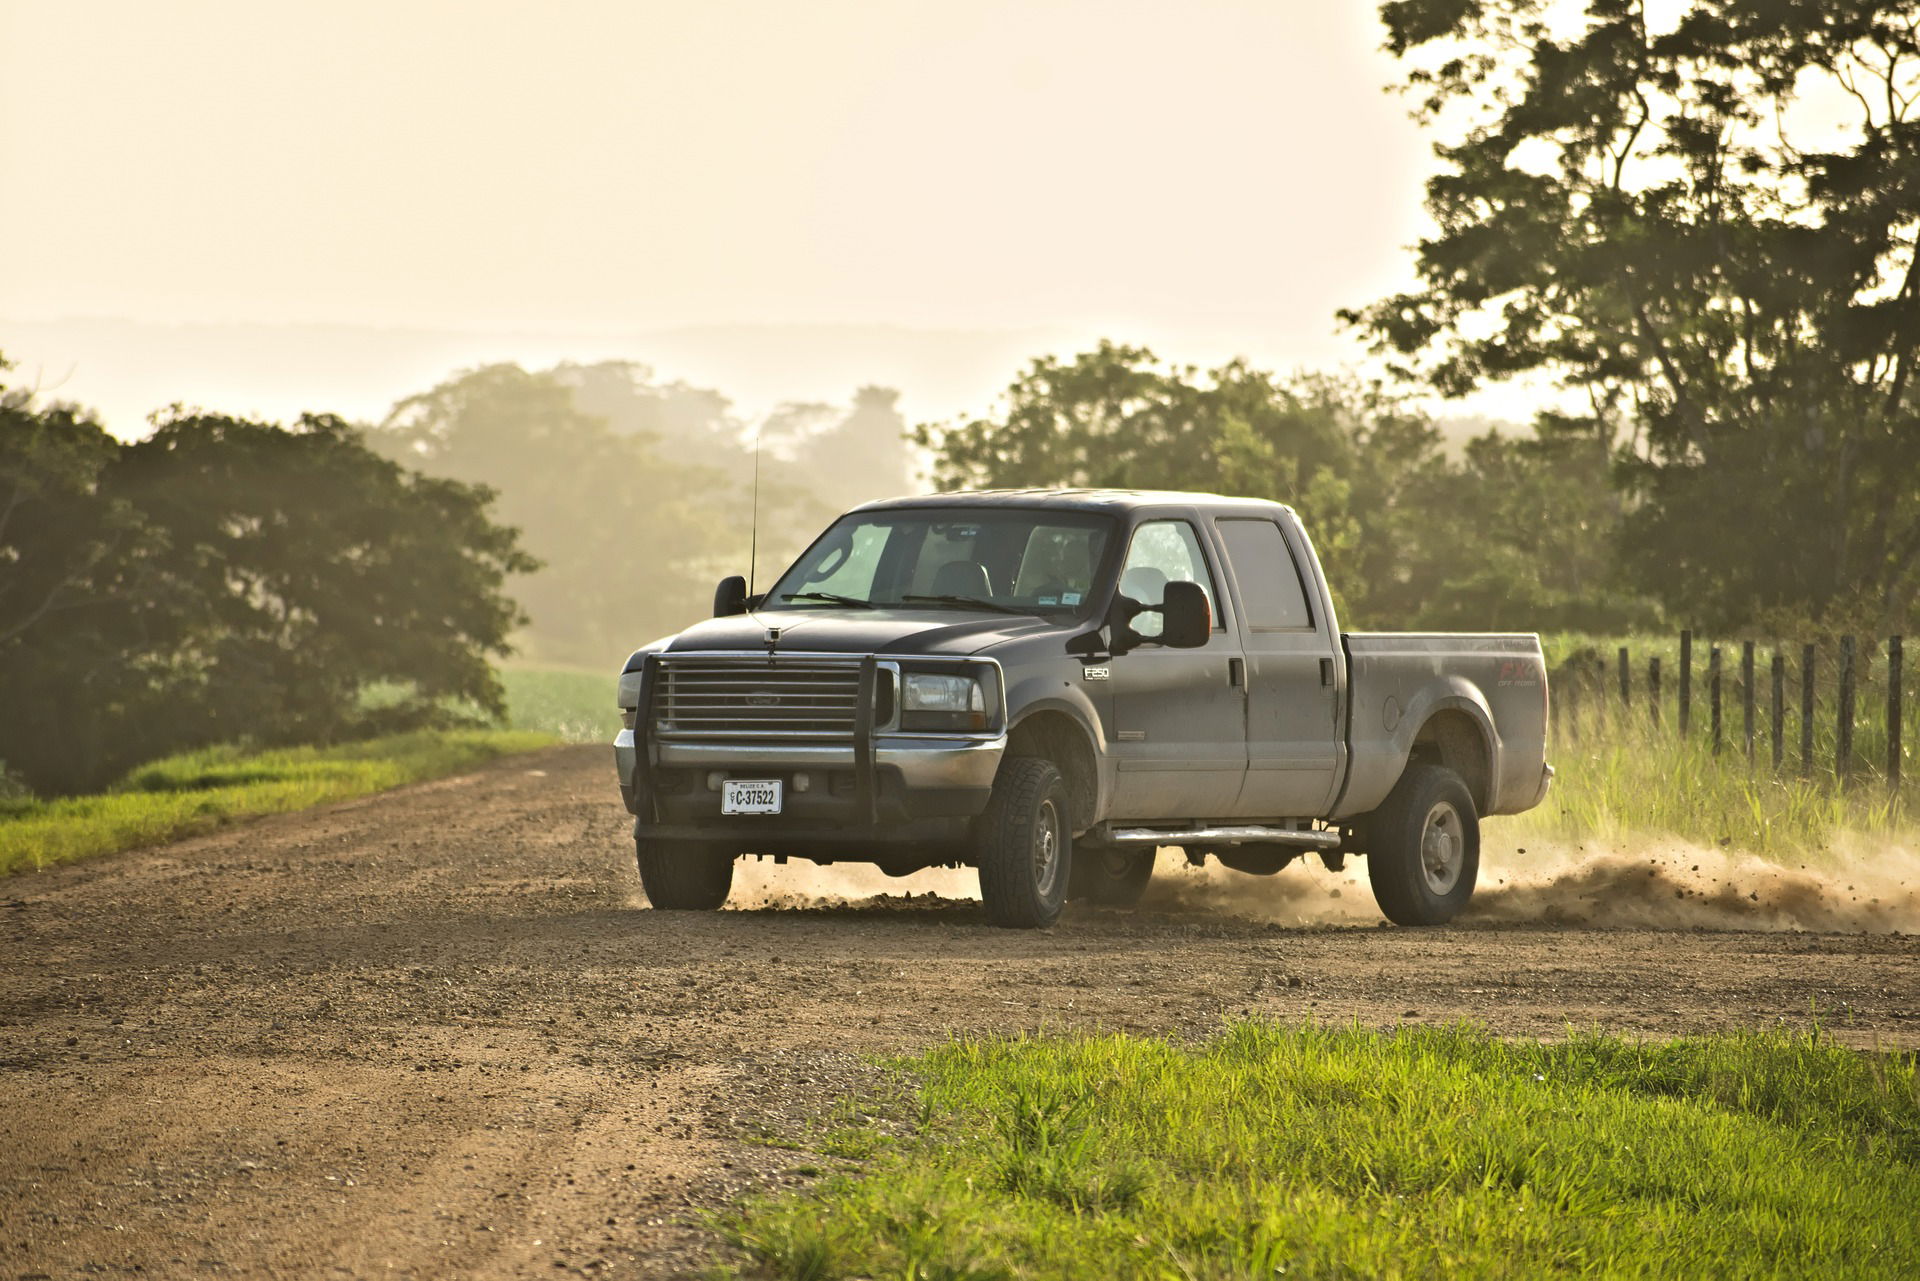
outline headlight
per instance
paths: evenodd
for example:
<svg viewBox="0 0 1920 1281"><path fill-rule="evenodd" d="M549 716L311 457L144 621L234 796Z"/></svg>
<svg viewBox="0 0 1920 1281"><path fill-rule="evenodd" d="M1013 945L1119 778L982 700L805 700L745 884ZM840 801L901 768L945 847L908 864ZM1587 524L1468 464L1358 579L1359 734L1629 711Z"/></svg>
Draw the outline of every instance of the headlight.
<svg viewBox="0 0 1920 1281"><path fill-rule="evenodd" d="M903 675L901 729L907 730L963 731L988 729L987 700L979 682L971 676L908 672Z"/></svg>
<svg viewBox="0 0 1920 1281"><path fill-rule="evenodd" d="M984 712L984 697L977 681L969 676L910 673L904 677L904 709L909 711Z"/></svg>

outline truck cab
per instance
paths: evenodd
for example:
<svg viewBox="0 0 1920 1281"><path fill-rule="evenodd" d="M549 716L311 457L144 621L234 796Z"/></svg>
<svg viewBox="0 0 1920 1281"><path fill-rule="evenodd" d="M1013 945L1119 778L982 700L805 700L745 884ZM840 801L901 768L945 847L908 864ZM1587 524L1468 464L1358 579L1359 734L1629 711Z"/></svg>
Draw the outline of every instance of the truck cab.
<svg viewBox="0 0 1920 1281"><path fill-rule="evenodd" d="M838 519L763 593L734 577L719 585L714 618L633 653L620 676L616 755L643 882L656 908L705 909L724 903L737 856L869 862L896 876L939 864L978 867L989 917L1013 927L1050 924L1070 896L1120 906L1138 899L1164 846L1252 873L1272 873L1304 854L1374 853L1375 891L1390 918L1424 924L1451 918L1473 892L1480 815L1525 809L1545 795L1546 683L1536 636L1358 636L1343 634L1312 542L1290 507L1260 500L1138 491L1032 490L933 495L867 504Z"/></svg>

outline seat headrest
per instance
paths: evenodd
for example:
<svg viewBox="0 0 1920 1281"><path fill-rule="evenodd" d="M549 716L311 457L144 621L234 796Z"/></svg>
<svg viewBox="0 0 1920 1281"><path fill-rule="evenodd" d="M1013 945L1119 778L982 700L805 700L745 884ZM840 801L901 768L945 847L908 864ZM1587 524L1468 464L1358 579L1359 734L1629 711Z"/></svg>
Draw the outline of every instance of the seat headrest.
<svg viewBox="0 0 1920 1281"><path fill-rule="evenodd" d="M1125 571L1120 584L1123 594L1135 601L1147 604L1159 604L1164 599L1168 576L1161 570L1148 566L1136 566Z"/></svg>
<svg viewBox="0 0 1920 1281"><path fill-rule="evenodd" d="M984 566L974 562L955 560L941 565L932 579L931 594L987 598L991 596L991 587L987 571Z"/></svg>

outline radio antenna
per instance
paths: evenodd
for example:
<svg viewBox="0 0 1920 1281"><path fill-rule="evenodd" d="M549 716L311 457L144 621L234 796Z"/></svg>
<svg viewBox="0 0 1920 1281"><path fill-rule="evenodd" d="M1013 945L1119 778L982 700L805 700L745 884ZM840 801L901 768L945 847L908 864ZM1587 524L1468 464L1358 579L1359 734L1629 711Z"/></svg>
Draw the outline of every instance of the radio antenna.
<svg viewBox="0 0 1920 1281"><path fill-rule="evenodd" d="M748 580L748 598L752 598L756 582L757 556L758 493L760 477L760 445L764 418L755 424L753 443L753 469L750 547L750 560Z"/></svg>

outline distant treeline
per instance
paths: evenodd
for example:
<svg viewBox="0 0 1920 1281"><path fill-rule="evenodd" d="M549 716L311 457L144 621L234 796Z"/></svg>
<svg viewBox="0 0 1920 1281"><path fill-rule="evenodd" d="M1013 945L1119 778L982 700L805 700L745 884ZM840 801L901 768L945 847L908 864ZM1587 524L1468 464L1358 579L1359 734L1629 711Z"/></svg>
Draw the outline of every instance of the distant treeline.
<svg viewBox="0 0 1920 1281"><path fill-rule="evenodd" d="M1167 365L1142 348L1105 343L1070 360L1039 358L1013 383L997 413L961 423L920 427L915 438L935 456L935 477L942 486L1078 485L1199 490L1278 499L1301 511L1350 627L1625 631L1656 622L1661 611L1616 571L1614 541L1624 500L1609 482L1612 459L1605 443L1547 419L1534 434L1487 432L1451 452L1432 418L1358 379L1316 375L1282 378L1237 361L1209 371Z"/></svg>
<svg viewBox="0 0 1920 1281"><path fill-rule="evenodd" d="M493 489L498 518L521 531L526 547L544 566L513 589L532 621L519 640L523 653L544 660L601 667L616 665L630 650L707 612L719 577L746 572L752 551L755 473L758 468L760 567L777 570L845 506L910 490L909 452L894 390L861 387L847 406L789 402L752 425L718 391L655 381L647 367L627 361L531 370L502 363L463 373L399 404L385 422L365 434L371 448L412 468Z"/></svg>
<svg viewBox="0 0 1920 1281"><path fill-rule="evenodd" d="M747 568L751 544L756 442L717 393L653 382L639 365L612 363L529 372L509 364L472 370L400 403L378 427L311 414L290 427L175 409L159 416L151 436L131 444L114 439L84 410L0 388L0 768L46 793L96 789L150 758L218 741L323 742L499 715L504 705L491 662L516 652L611 670L632 647L704 613L717 577ZM893 391L863 388L848 407L783 404L758 427L762 565L775 568L844 505L907 488L907 446Z"/></svg>

